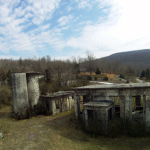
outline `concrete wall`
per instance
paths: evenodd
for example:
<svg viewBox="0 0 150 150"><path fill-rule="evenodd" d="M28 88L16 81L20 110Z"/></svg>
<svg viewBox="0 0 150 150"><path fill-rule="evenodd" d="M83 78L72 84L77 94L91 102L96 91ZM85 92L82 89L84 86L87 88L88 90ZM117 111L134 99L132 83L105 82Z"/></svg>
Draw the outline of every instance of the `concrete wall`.
<svg viewBox="0 0 150 150"><path fill-rule="evenodd" d="M83 112L83 119L85 127L86 130L91 131L98 133L107 134L108 120L108 111L110 108L111 112L110 112L112 116L113 114L113 110L112 112L113 104L112 106L107 108L103 107L104 108L100 107L98 108L97 106L96 108L90 107L92 108L88 107L84 107ZM92 112L92 115L89 113Z"/></svg>
<svg viewBox="0 0 150 150"><path fill-rule="evenodd" d="M13 107L14 113L20 115L22 114L22 117L25 117L26 115L26 111L29 109L28 96L27 84L26 79L26 73L13 73L11 74L12 82L12 87L13 103Z"/></svg>
<svg viewBox="0 0 150 150"><path fill-rule="evenodd" d="M46 107L44 108L51 113L53 115L57 114L61 112L67 111L71 109L72 109L72 95L68 95L64 96L63 95L58 97L56 96L57 97L46 96L42 96L40 97L43 102L44 102ZM58 105L58 108L55 106Z"/></svg>
<svg viewBox="0 0 150 150"><path fill-rule="evenodd" d="M40 94L39 89L38 76L35 74L30 73L28 74L27 72L27 82L28 92L28 96L30 107L32 110L36 104L37 106L37 102L38 104Z"/></svg>
<svg viewBox="0 0 150 150"><path fill-rule="evenodd" d="M146 106L145 119L146 127L149 128L150 128L150 96L147 96L146 99Z"/></svg>

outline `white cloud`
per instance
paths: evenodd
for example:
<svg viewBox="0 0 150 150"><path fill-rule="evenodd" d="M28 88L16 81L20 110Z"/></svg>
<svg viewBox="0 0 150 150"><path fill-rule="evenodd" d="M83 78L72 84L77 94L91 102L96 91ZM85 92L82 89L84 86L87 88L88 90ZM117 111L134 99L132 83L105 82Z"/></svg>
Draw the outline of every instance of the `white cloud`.
<svg viewBox="0 0 150 150"><path fill-rule="evenodd" d="M69 16L62 16L62 17L58 19L58 22L60 26L64 26L65 25L71 21L72 18L73 20L73 16L71 15L67 15Z"/></svg>
<svg viewBox="0 0 150 150"><path fill-rule="evenodd" d="M150 4L150 0L97 0L93 1L87 0L75 0L70 6L66 1L67 9L67 13L60 17L59 12L56 13L54 18L53 14L59 7L60 0L23 0L25 1L17 0L0 0L0 36L0 52L7 53L12 50L18 52L22 52L26 51L36 53L36 51L44 50L47 45L57 50L61 50L70 47L72 51L76 50L75 53L76 54L69 52L70 55L78 55L77 49L83 54L85 50L89 49L94 53L96 57L100 57L108 55L115 52L133 50L139 49L150 48L150 23L149 18L150 10L149 8ZM109 15L104 19L100 19L105 16L100 16L99 19L96 23L91 20L81 20L81 15L76 16L76 8L84 9L88 9L93 7L96 2L100 10ZM54 23L50 21L52 17L57 24L52 24ZM64 32L67 28L69 32ZM60 8L61 13L64 10ZM62 35L65 34L65 37ZM77 7L74 5L75 3ZM58 15L60 18L58 19Z"/></svg>
<svg viewBox="0 0 150 150"><path fill-rule="evenodd" d="M0 41L0 51L4 53L7 53L12 50L18 52L31 52L35 53L38 50L44 48L45 38L54 39L55 35L56 35L55 31L56 30L47 32L47 35L44 36L42 32L46 32L44 31L50 28L50 23L48 23L44 25L40 25L40 28L36 28L35 30L32 29L31 31L25 32L24 31L26 28L34 24L42 24L44 20L51 19L53 12L58 8L60 0L35 0L37 1L31 0L27 1L13 0L14 1L8 0L4 1L0 0L0 35L2 35ZM48 42L52 42L52 39L51 41Z"/></svg>
<svg viewBox="0 0 150 150"><path fill-rule="evenodd" d="M94 2L93 2L89 0L76 0L74 1L78 3L78 8L83 8L81 9L87 8L85 7L91 8Z"/></svg>
<svg viewBox="0 0 150 150"><path fill-rule="evenodd" d="M100 22L96 24L86 25L83 29L81 33L81 36L77 37L73 37L69 39L66 43L67 46L83 50L89 49L94 52L97 57L99 54L99 57L121 51L126 51L139 49L150 48L150 29L149 31L150 25L149 17L150 11L149 7L150 5L150 1L146 0L139 1L135 0L125 0L127 1L121 0L107 0L102 3L103 7L109 6L110 13L107 20L106 21L102 23ZM100 4L101 4L102 0L99 0Z"/></svg>

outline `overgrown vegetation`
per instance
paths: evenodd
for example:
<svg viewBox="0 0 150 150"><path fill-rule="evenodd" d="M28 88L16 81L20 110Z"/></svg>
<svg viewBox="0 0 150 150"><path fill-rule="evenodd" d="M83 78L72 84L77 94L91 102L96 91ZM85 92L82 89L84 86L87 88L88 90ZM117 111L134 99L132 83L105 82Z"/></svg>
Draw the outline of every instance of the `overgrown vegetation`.
<svg viewBox="0 0 150 150"><path fill-rule="evenodd" d="M115 120L114 120L110 122L109 121L108 132L108 136L113 137L125 136L134 137L141 137L146 136L149 134L146 132L146 128L144 123L139 120L140 121L134 122L132 120L132 122L128 120L117 119Z"/></svg>
<svg viewBox="0 0 150 150"><path fill-rule="evenodd" d="M150 69L148 67L146 70L142 70L140 77L140 79L150 80Z"/></svg>
<svg viewBox="0 0 150 150"><path fill-rule="evenodd" d="M12 103L12 95L10 86L0 86L0 107L2 107L2 105L11 105Z"/></svg>

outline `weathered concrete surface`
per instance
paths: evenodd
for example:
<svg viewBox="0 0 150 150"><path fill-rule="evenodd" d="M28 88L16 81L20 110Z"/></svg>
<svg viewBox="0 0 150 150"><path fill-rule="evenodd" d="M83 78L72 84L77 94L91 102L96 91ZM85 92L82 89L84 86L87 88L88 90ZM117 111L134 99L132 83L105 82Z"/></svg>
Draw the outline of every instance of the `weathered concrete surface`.
<svg viewBox="0 0 150 150"><path fill-rule="evenodd" d="M44 103L46 107L45 106L45 110L50 112L53 116L54 115L58 113L66 111L72 109L72 96L74 93L70 91L59 91L61 92L50 93L49 95L45 96L40 96L40 98Z"/></svg>
<svg viewBox="0 0 150 150"><path fill-rule="evenodd" d="M13 73L11 74L12 82L12 87L13 103L13 109L15 114L20 115L23 117L25 117L27 114L26 113L28 110L29 109L28 96L27 84L26 79L26 73Z"/></svg>
<svg viewBox="0 0 150 150"><path fill-rule="evenodd" d="M39 84L38 79L39 73L27 73L27 83L28 93L28 97L31 110L32 108L33 110L34 106L36 106L39 100L40 93L39 88Z"/></svg>
<svg viewBox="0 0 150 150"><path fill-rule="evenodd" d="M87 102L88 103L91 101L95 101L99 102L105 99L105 100L109 101L110 100L114 102L114 98L117 97L119 98L120 104L119 106L118 106L120 110L119 114L122 119L126 119L132 121L132 117L136 112L133 113L132 106L132 97L135 97L135 101L136 109L138 108L140 111L139 115L140 121L144 121L148 129L150 126L150 83L131 83L129 84L120 84L106 85L102 85L96 84L98 85L92 85L74 88L75 96L75 112L76 120L79 120L80 116L80 101L78 97L81 96L83 96L83 100L84 106ZM140 102L140 98L143 97L143 106L141 106ZM93 109L100 105L98 104L95 106L93 106ZM114 112L113 108L112 107L112 112ZM85 120L87 119L82 119Z"/></svg>
<svg viewBox="0 0 150 150"><path fill-rule="evenodd" d="M75 113L75 117L76 121L78 121L80 117L80 109L79 96L75 94L74 95L74 99Z"/></svg>
<svg viewBox="0 0 150 150"><path fill-rule="evenodd" d="M84 104L83 106L84 118L83 118L85 126L85 129L90 131L99 132L105 134L107 134L108 120L113 118L109 118L111 115L111 117L113 116L112 112L113 113L112 109L114 105L114 102L110 101L91 101L89 102Z"/></svg>
<svg viewBox="0 0 150 150"><path fill-rule="evenodd" d="M38 103L40 94L39 91L38 75L41 73L13 73L11 74L12 84L13 106L13 110L15 114L19 117L23 118L27 118L29 116L30 110L34 108L34 106Z"/></svg>
<svg viewBox="0 0 150 150"><path fill-rule="evenodd" d="M125 119L130 120L131 122L132 116L132 97L128 95L125 97Z"/></svg>
<svg viewBox="0 0 150 150"><path fill-rule="evenodd" d="M145 119L146 127L149 128L150 126L150 96L147 96L146 99L146 106Z"/></svg>

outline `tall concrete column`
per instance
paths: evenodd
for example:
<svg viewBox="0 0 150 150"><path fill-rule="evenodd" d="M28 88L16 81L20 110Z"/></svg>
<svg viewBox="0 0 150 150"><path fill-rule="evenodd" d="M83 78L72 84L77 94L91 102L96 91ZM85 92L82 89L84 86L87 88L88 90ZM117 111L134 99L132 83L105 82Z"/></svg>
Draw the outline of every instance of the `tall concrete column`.
<svg viewBox="0 0 150 150"><path fill-rule="evenodd" d="M69 96L69 105L70 103L69 109L72 109L72 96Z"/></svg>
<svg viewBox="0 0 150 150"><path fill-rule="evenodd" d="M119 97L120 101L120 118L124 119L125 117L125 97L123 96L121 96Z"/></svg>
<svg viewBox="0 0 150 150"><path fill-rule="evenodd" d="M37 106L37 102L38 104L40 94L39 90L38 75L40 74L34 73L27 73L27 83L28 91L28 95L29 103L32 110L36 104Z"/></svg>
<svg viewBox="0 0 150 150"><path fill-rule="evenodd" d="M55 115L57 113L56 110L56 105L55 100L51 100L51 110L50 110L52 115Z"/></svg>
<svg viewBox="0 0 150 150"><path fill-rule="evenodd" d="M71 109L70 108L70 105L69 96L66 97L67 106L67 110Z"/></svg>
<svg viewBox="0 0 150 150"><path fill-rule="evenodd" d="M27 86L26 77L26 73L13 73L11 74L12 84L12 93L13 97L12 95L13 101L13 109L15 114L21 115L21 117L26 117L27 113L26 115L28 108L29 110L28 94Z"/></svg>
<svg viewBox="0 0 150 150"><path fill-rule="evenodd" d="M84 109L84 118L85 128L88 129L88 110L86 109Z"/></svg>
<svg viewBox="0 0 150 150"><path fill-rule="evenodd" d="M143 120L145 123L146 115L146 95L143 95Z"/></svg>
<svg viewBox="0 0 150 150"><path fill-rule="evenodd" d="M75 117L76 121L78 121L80 116L80 108L79 97L75 92L74 96L74 100L75 112Z"/></svg>
<svg viewBox="0 0 150 150"><path fill-rule="evenodd" d="M125 97L125 119L133 120L132 119L132 96L128 95L126 96Z"/></svg>
<svg viewBox="0 0 150 150"><path fill-rule="evenodd" d="M115 118L115 97L111 97L113 96L109 97L109 100L114 102L113 105L112 110L111 114L112 112L112 118Z"/></svg>
<svg viewBox="0 0 150 150"><path fill-rule="evenodd" d="M146 112L145 117L145 123L147 128L149 128L150 126L150 96L146 96L146 110L145 114Z"/></svg>

